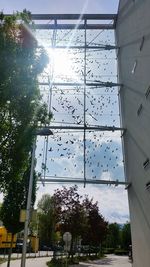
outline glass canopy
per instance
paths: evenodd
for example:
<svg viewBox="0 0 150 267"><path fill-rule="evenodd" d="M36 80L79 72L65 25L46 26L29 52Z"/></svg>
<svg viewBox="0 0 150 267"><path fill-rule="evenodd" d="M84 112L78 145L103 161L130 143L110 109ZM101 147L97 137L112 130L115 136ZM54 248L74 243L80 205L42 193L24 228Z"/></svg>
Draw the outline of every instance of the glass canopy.
<svg viewBox="0 0 150 267"><path fill-rule="evenodd" d="M39 46L43 46L46 50L49 56L49 64L39 78L39 83L42 96L42 101L47 104L49 109L53 114L53 119L48 127L53 131L53 136L49 137L38 137L36 154L37 158L37 169L43 182L48 182L61 181L66 182L72 180L78 182L104 183L115 181L113 183L124 182L123 157L121 139L124 130L120 126L119 101L118 99L120 84L118 84L117 69L117 59L116 53L118 49L115 44L115 38L114 31L116 20L116 15L112 14L93 15L89 14L84 14L81 16L77 14L62 14L42 15L32 15L33 20L35 20L36 36Z"/></svg>

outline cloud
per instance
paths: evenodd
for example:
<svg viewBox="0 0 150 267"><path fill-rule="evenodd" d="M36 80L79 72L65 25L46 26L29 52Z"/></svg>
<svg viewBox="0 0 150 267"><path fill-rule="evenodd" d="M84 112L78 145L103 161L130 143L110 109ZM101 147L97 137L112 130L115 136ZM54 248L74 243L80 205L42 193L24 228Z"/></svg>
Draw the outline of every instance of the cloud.
<svg viewBox="0 0 150 267"><path fill-rule="evenodd" d="M87 179L94 179L92 178L102 179L103 173L106 173L105 177L109 177L109 172L113 180L120 179L118 180L123 180L124 176L121 140L118 133L113 133L99 132L93 133L87 133L86 140L86 159L85 157L86 165L86 175ZM49 140L47 158L47 166L46 175L55 177L62 176L78 178L83 177L84 163L84 153L83 136L83 132L77 133L70 132L64 133L60 132L59 134L58 132ZM38 157L36 170L37 169L40 173L43 160L44 148L44 141L40 140L37 147L36 157Z"/></svg>
<svg viewBox="0 0 150 267"><path fill-rule="evenodd" d="M110 222L125 223L128 219L129 221L129 211L127 197L127 193L124 188L123 186L116 187L97 185L88 185L84 188L83 189L83 185L78 185L78 190L79 194L84 196L86 194L95 201L98 201L98 205L101 213L105 218L105 219ZM46 184L45 187L44 187L40 185L37 195L37 199L36 204L43 194L48 193L53 196L54 190L55 190L62 187L62 184L55 183L57 184ZM68 187L73 186L68 184L64 186Z"/></svg>

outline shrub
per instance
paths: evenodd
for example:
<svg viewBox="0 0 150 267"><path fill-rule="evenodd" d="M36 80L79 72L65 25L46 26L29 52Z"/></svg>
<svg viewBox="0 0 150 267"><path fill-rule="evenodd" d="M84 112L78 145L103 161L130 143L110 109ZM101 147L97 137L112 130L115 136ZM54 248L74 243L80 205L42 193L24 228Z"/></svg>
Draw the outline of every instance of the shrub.
<svg viewBox="0 0 150 267"><path fill-rule="evenodd" d="M53 259L49 262L47 262L48 267L61 267L66 266L66 258L63 258L59 259ZM71 259L72 258L68 259L67 258L67 263L70 264L78 264L79 262L76 256L75 258Z"/></svg>
<svg viewBox="0 0 150 267"><path fill-rule="evenodd" d="M122 249L118 249L114 251L115 255L128 255L128 251Z"/></svg>
<svg viewBox="0 0 150 267"><path fill-rule="evenodd" d="M83 256L79 256L71 258L68 258L67 261L68 265L69 265L79 264L79 261L83 261L84 262L91 260L95 260L101 258L101 256L97 255L85 256L85 255ZM52 261L47 262L48 267L62 267L66 266L66 258L64 257L65 258L55 259L50 260Z"/></svg>
<svg viewBox="0 0 150 267"><path fill-rule="evenodd" d="M114 248L105 248L104 250L104 254L113 254L115 250Z"/></svg>

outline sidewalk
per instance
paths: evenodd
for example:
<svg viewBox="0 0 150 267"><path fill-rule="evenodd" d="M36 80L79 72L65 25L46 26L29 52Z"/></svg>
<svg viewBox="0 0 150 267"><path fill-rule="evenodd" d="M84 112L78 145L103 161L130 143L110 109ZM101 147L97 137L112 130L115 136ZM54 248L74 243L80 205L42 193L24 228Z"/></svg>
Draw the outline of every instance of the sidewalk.
<svg viewBox="0 0 150 267"><path fill-rule="evenodd" d="M100 260L92 261L88 263L81 262L79 265L74 265L71 267L132 267L131 263L129 262L128 257L122 256L109 255L105 258ZM46 267L46 262L50 260L50 257L44 257L40 258L34 258L26 259L26 267ZM20 267L20 260L14 260L12 261L11 262L11 267ZM7 262L5 263L0 265L0 267L5 267L7 266Z"/></svg>
<svg viewBox="0 0 150 267"><path fill-rule="evenodd" d="M90 263L85 263L83 262L78 265L71 266L74 267L101 267L99 266L104 267L132 267L131 263L129 261L127 256L120 256L112 255L108 255L106 258L99 260L88 262Z"/></svg>
<svg viewBox="0 0 150 267"><path fill-rule="evenodd" d="M26 267L45 267L47 266L46 263L47 262L50 260L50 257L42 257L38 258L31 258L26 259ZM10 264L10 267L20 267L21 263L21 260L19 259L17 260L12 260ZM6 262L2 264L1 263L0 267L7 267L7 262Z"/></svg>

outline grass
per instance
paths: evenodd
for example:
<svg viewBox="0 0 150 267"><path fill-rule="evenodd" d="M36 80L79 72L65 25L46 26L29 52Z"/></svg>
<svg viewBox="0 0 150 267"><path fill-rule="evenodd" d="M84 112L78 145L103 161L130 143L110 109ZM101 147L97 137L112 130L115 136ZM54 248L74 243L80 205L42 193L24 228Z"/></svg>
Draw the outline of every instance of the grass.
<svg viewBox="0 0 150 267"><path fill-rule="evenodd" d="M2 258L0 258L0 264L1 264L7 261L6 259Z"/></svg>

